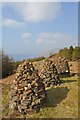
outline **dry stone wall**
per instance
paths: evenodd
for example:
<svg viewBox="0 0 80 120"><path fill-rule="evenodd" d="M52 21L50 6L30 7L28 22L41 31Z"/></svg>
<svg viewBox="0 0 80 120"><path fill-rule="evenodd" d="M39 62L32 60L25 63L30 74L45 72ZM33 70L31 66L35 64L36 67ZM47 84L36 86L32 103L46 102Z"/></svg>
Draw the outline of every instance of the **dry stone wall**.
<svg viewBox="0 0 80 120"><path fill-rule="evenodd" d="M44 61L44 65L42 70L40 74L40 76L43 80L43 83L45 84L45 88L46 87L57 85L61 83L59 82L61 82L56 68L52 61L51 61L47 59L45 60Z"/></svg>
<svg viewBox="0 0 80 120"><path fill-rule="evenodd" d="M70 75L70 69L67 59L64 57L59 57L54 59L53 57L53 61L57 69L58 73L60 77L69 77Z"/></svg>
<svg viewBox="0 0 80 120"><path fill-rule="evenodd" d="M35 112L39 112L40 108L40 107L45 99L46 97L46 93L44 83L43 83L41 78L39 77L38 72L34 67L32 63L30 62L25 62L23 63L18 67L16 75L12 88L11 100L14 102L12 102L13 104L13 108L17 110L21 113L28 114L26 113Z"/></svg>
<svg viewBox="0 0 80 120"><path fill-rule="evenodd" d="M13 108L17 110L21 113L28 114L26 113L35 112L39 112L41 106L46 97L46 92L45 87L54 86L60 84L61 82L59 75L66 76L66 75L68 76L70 75L70 71L68 62L65 58L61 57L57 58L59 59L53 59L53 61L49 60L50 59L45 59L42 64L40 74L38 71L33 65L31 62L26 61L20 65L19 66L17 69L16 76L15 75L15 80L13 82L12 90L11 95L11 99Z"/></svg>

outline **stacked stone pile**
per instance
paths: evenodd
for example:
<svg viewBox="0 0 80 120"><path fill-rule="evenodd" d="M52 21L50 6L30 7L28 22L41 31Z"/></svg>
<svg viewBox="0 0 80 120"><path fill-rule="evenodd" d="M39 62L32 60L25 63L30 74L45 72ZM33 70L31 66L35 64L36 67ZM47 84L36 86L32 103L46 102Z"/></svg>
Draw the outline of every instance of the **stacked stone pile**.
<svg viewBox="0 0 80 120"><path fill-rule="evenodd" d="M40 74L40 76L43 80L43 82L45 85L45 87L53 86L59 84L61 82L59 77L58 74L57 70L55 66L52 61L51 61L47 59L44 61L44 65L42 70Z"/></svg>
<svg viewBox="0 0 80 120"><path fill-rule="evenodd" d="M25 62L20 65L19 66L17 70L16 77L13 84L14 85L12 89L11 99L13 102L13 108L17 110L22 113L26 114L30 112L39 112L40 108L40 107L46 96L46 93L44 83L43 83L41 78L38 75L38 71L33 67L32 63L28 62Z"/></svg>
<svg viewBox="0 0 80 120"><path fill-rule="evenodd" d="M70 76L70 69L67 59L64 57L59 57L55 59L53 59L53 61L57 69L59 76L63 77L67 77Z"/></svg>

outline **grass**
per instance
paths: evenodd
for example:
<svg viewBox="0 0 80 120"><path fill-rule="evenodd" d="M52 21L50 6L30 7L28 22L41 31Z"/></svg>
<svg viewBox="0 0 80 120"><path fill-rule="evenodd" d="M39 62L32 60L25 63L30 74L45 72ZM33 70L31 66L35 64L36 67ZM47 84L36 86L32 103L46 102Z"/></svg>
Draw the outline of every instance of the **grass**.
<svg viewBox="0 0 80 120"><path fill-rule="evenodd" d="M3 107L2 116L5 117L8 115L9 111L9 97L10 85L9 84L7 85L4 84L3 86L2 93L2 103Z"/></svg>
<svg viewBox="0 0 80 120"><path fill-rule="evenodd" d="M31 114L33 115L28 115L29 118L77 118L78 116L78 81L77 83L78 78L76 77L70 77L68 78L62 78L62 84L60 86L53 88L55 87L49 88L47 89L47 93L48 95L46 100L41 109L39 113Z"/></svg>
<svg viewBox="0 0 80 120"><path fill-rule="evenodd" d="M27 116L29 118L77 118L78 116L78 78L77 76L74 76L66 78L61 78L62 83L61 84L61 85L56 87L52 87L46 88L47 92L47 98L41 108L39 113L35 113ZM6 117L12 117L17 118L17 117L19 118L24 117L22 115L14 111L14 112L11 111L9 107L9 103L10 97L9 95L11 82L5 82L8 84L3 84L2 95L3 93L2 97L3 97L2 101L3 109L2 116L6 118ZM9 79L11 79L10 77ZM10 113L10 116L9 115Z"/></svg>

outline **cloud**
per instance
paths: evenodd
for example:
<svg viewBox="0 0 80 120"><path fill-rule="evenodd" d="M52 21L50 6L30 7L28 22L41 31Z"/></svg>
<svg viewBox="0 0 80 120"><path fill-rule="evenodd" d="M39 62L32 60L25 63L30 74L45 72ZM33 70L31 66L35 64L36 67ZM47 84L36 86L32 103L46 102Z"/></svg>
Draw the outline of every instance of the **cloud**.
<svg viewBox="0 0 80 120"><path fill-rule="evenodd" d="M2 24L3 26L14 27L21 27L25 25L25 23L23 22L17 21L13 19L7 18L6 18L2 20Z"/></svg>
<svg viewBox="0 0 80 120"><path fill-rule="evenodd" d="M56 47L54 46L59 47L68 46L77 44L77 40L74 40L74 39L71 35L62 33L41 33L38 37L36 42L37 42L38 45L42 45L43 47L43 45L49 47L51 46Z"/></svg>
<svg viewBox="0 0 80 120"><path fill-rule="evenodd" d="M43 43L47 43L45 44L49 43L51 43L55 42L53 43L57 42L54 40L56 34L52 33L41 33L39 36L38 40L37 38L37 43L42 44Z"/></svg>
<svg viewBox="0 0 80 120"><path fill-rule="evenodd" d="M19 13L23 18L25 21L32 22L36 22L48 20L53 20L59 16L61 12L61 4L58 2L50 2L52 3L48 2L29 2L25 3L14 3L10 5L13 7L18 13L19 11Z"/></svg>
<svg viewBox="0 0 80 120"><path fill-rule="evenodd" d="M31 33L22 33L21 37L22 37L23 40L25 40L25 42L29 42L31 35Z"/></svg>

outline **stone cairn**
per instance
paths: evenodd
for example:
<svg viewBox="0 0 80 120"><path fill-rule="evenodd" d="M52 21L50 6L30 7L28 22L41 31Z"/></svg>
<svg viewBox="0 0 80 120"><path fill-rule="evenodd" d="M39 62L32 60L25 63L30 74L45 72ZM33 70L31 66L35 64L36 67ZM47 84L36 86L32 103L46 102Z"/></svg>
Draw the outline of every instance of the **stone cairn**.
<svg viewBox="0 0 80 120"><path fill-rule="evenodd" d="M40 107L45 99L46 95L45 87L43 81L42 83L42 79L38 76L38 70L37 70L34 68L32 63L25 61L27 62L25 62L20 65L19 66L17 70L16 77L13 83L14 85L11 96L12 102L13 100L13 108L17 110L21 113L26 114L32 112L30 113L35 112L39 112L40 108Z"/></svg>
<svg viewBox="0 0 80 120"><path fill-rule="evenodd" d="M53 59L53 61L57 69L58 73L60 77L69 77L70 75L70 69L67 59L64 57L59 57L55 59Z"/></svg>
<svg viewBox="0 0 80 120"><path fill-rule="evenodd" d="M45 88L46 87L57 85L61 82L59 77L58 74L57 70L55 66L52 61L51 61L47 59L44 61L44 65L42 71L40 72L40 76L43 80L43 83L45 84Z"/></svg>

